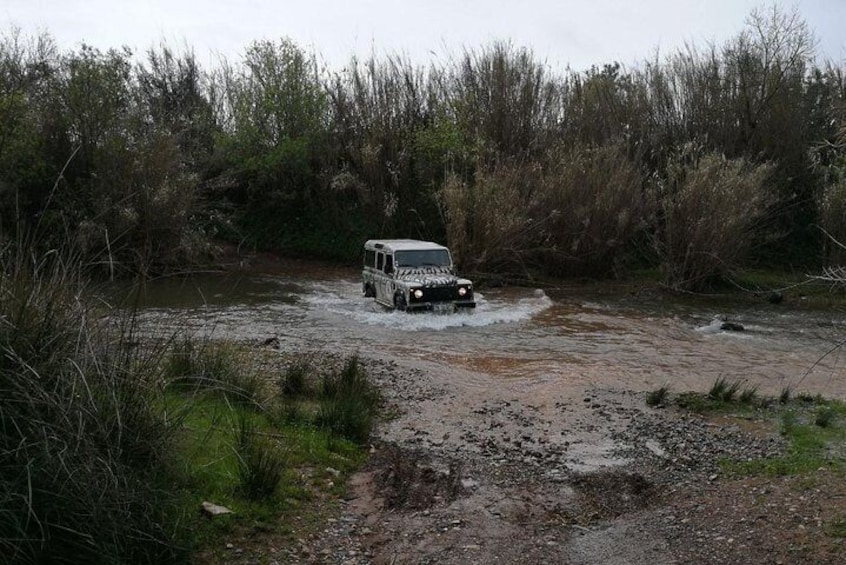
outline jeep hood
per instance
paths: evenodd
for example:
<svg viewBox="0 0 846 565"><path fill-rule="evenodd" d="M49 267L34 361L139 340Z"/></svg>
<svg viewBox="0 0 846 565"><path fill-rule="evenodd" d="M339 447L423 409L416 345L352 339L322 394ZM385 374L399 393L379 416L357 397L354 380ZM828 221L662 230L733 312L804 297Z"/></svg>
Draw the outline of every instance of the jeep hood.
<svg viewBox="0 0 846 565"><path fill-rule="evenodd" d="M421 267L419 268L402 268L398 269L395 277L399 280L411 284L417 284L424 287L441 286L454 286L458 284L459 278L452 274L449 268L443 267Z"/></svg>

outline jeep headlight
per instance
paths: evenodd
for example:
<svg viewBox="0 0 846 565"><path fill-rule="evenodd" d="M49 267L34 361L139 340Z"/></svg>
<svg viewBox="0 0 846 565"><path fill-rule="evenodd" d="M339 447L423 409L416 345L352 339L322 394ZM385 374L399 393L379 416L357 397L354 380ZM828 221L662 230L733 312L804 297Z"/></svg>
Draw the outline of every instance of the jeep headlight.
<svg viewBox="0 0 846 565"><path fill-rule="evenodd" d="M468 293L468 289L465 287L459 287L458 291L458 295L462 297L463 297Z"/></svg>
<svg viewBox="0 0 846 565"><path fill-rule="evenodd" d="M420 289L415 289L412 294L417 299L421 299L423 296L423 291Z"/></svg>

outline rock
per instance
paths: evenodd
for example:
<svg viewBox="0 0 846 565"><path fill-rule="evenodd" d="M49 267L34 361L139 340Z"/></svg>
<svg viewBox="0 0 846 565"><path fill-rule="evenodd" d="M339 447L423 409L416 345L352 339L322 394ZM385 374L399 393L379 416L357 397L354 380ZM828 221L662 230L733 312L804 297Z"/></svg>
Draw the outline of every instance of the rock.
<svg viewBox="0 0 846 565"><path fill-rule="evenodd" d="M726 321L721 323L720 329L726 331L735 331L739 332L745 330L744 326L738 323Z"/></svg>
<svg viewBox="0 0 846 565"><path fill-rule="evenodd" d="M204 501L201 505L201 512L205 515L209 517L214 517L227 514L232 514L233 511L223 506L217 505L213 503Z"/></svg>
<svg viewBox="0 0 846 565"><path fill-rule="evenodd" d="M261 343L263 344L261 345L275 348L279 348L281 344L279 338L275 336L273 336L266 339Z"/></svg>

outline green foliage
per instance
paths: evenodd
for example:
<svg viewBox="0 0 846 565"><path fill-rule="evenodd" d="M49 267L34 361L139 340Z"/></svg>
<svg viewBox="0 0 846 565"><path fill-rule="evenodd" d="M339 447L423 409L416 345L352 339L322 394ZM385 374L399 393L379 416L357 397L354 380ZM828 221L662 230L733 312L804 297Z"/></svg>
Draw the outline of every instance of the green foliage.
<svg viewBox="0 0 846 565"><path fill-rule="evenodd" d="M841 539L846 538L846 517L841 516L829 522L826 526L826 532L830 537L839 538Z"/></svg>
<svg viewBox="0 0 846 565"><path fill-rule="evenodd" d="M521 275L616 276L631 266L662 269L667 285L696 292L721 279L738 266L766 261L779 266L816 265L823 259L835 262L841 251L816 226L837 238L842 234L844 153L843 66L814 66L812 33L795 10L753 11L741 34L703 51L692 47L628 70L617 62L558 74L527 49L500 42L465 51L427 69L399 56L350 61L342 73L330 73L319 64L319 57L288 40L252 42L241 59L204 71L190 52L178 53L164 45L149 51L141 64L126 50L101 51L87 46L61 53L47 34L28 40L12 29L0 42L0 235L15 238L19 226L42 234L44 248L73 247L90 266L111 277L178 269L210 258L213 238L225 237L233 243L350 261L358 255L361 240L371 237L417 237L450 242L463 269Z"/></svg>
<svg viewBox="0 0 846 565"><path fill-rule="evenodd" d="M792 390L790 386L786 386L782 388L782 389L779 395L779 403L783 405L788 403L790 401Z"/></svg>
<svg viewBox="0 0 846 565"><path fill-rule="evenodd" d="M676 404L681 408L697 413L703 413L713 405L708 401L709 397L695 392L685 392L679 394L676 398Z"/></svg>
<svg viewBox="0 0 846 565"><path fill-rule="evenodd" d="M741 406L753 408L766 405L768 400L759 398L757 393L758 389L755 385L745 386L741 380L729 381L723 377L719 377L705 394L694 392L687 392L679 394L676 398L676 404L680 407L693 412L702 413L724 410L728 408Z"/></svg>
<svg viewBox="0 0 846 565"><path fill-rule="evenodd" d="M826 428L831 426L835 417L835 412L832 408L827 406L822 406L816 413L814 420L815 425L822 428Z"/></svg>
<svg viewBox="0 0 846 565"><path fill-rule="evenodd" d="M308 364L301 361L296 361L288 365L280 380L280 386L283 396L291 398L295 398L307 395L309 392L309 379L311 370Z"/></svg>

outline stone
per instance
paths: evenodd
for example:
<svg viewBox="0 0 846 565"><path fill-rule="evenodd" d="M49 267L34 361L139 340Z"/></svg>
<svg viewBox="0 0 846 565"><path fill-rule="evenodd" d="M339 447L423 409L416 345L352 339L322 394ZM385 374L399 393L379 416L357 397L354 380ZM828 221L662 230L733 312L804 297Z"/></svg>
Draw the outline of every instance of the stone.
<svg viewBox="0 0 846 565"><path fill-rule="evenodd" d="M204 501L201 505L201 512L205 515L209 517L214 517L227 514L232 514L233 511L224 506L217 505L210 502Z"/></svg>

